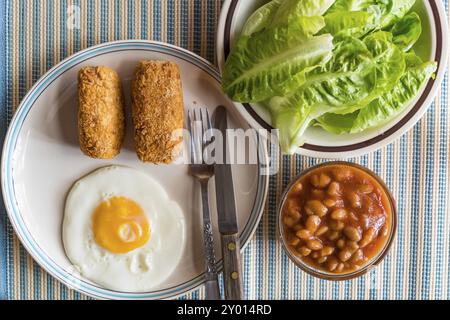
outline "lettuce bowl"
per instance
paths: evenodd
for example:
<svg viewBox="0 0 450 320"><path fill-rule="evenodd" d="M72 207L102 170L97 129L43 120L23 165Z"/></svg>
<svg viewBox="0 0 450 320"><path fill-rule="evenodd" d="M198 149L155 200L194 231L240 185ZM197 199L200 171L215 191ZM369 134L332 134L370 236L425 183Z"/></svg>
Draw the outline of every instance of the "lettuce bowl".
<svg viewBox="0 0 450 320"><path fill-rule="evenodd" d="M428 109L435 97L445 74L448 57L449 41L447 19L445 9L441 1L437 0L418 0L413 8L419 15L422 21L423 32L413 49L423 60L437 61L437 68L434 79L430 79L417 96L407 106L401 113L383 124L358 133L348 134L334 134L326 131L320 127L312 126L307 129L303 137L305 142L302 146L298 147L295 152L304 155L322 158L345 158L357 156L374 151L392 142L404 134L416 124ZM219 66L222 72L228 54L238 38L247 19L256 9L265 4L268 0L224 0L218 27L217 40L217 58ZM236 102L235 105L237 109L252 127L258 129L272 129L271 117L266 108L259 103L240 103Z"/></svg>

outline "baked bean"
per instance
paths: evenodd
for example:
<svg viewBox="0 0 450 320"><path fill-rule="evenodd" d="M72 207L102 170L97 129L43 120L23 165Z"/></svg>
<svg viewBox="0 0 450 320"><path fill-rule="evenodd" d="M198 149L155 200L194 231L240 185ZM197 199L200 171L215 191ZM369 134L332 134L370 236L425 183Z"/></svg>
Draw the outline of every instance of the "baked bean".
<svg viewBox="0 0 450 320"><path fill-rule="evenodd" d="M320 257L320 252L318 251L314 251L311 255L312 258L317 259Z"/></svg>
<svg viewBox="0 0 450 320"><path fill-rule="evenodd" d="M353 174L351 170L351 169L344 167L341 168L333 170L333 174L335 179L340 182L342 182L350 179L351 177L352 179Z"/></svg>
<svg viewBox="0 0 450 320"><path fill-rule="evenodd" d="M346 243L346 241L343 238L339 239L336 243L336 244L339 249L343 249L345 247Z"/></svg>
<svg viewBox="0 0 450 320"><path fill-rule="evenodd" d="M294 247L298 245L300 243L300 239L297 237L293 235L292 235L289 240L288 243L290 245Z"/></svg>
<svg viewBox="0 0 450 320"><path fill-rule="evenodd" d="M284 207L285 208L283 208L285 212L288 212L294 209L295 209L299 206L298 201L292 198L288 198L285 202Z"/></svg>
<svg viewBox="0 0 450 320"><path fill-rule="evenodd" d="M369 228L370 222L369 216L366 214L362 214L360 218L361 224L364 230L367 230Z"/></svg>
<svg viewBox="0 0 450 320"><path fill-rule="evenodd" d="M296 235L297 237L304 240L308 240L312 238L312 234L309 230L305 229L302 229L298 231L297 230Z"/></svg>
<svg viewBox="0 0 450 320"><path fill-rule="evenodd" d="M295 221L292 217L288 216L285 216L283 220L283 222L287 227L291 228L295 225L297 221Z"/></svg>
<svg viewBox="0 0 450 320"><path fill-rule="evenodd" d="M355 213L353 211L349 211L348 213L350 218L351 219L355 221L358 221L359 220Z"/></svg>
<svg viewBox="0 0 450 320"><path fill-rule="evenodd" d="M325 263L328 257L327 256L323 256L319 258L318 258L317 262L320 264L324 263L324 261Z"/></svg>
<svg viewBox="0 0 450 320"><path fill-rule="evenodd" d="M354 252L350 260L350 263L354 265L357 264L363 260L363 251L360 249L358 249L358 250Z"/></svg>
<svg viewBox="0 0 450 320"><path fill-rule="evenodd" d="M311 253L311 249L307 248L306 246L303 246L297 249L297 251L303 256L307 256Z"/></svg>
<svg viewBox="0 0 450 320"><path fill-rule="evenodd" d="M347 217L347 211L344 209L338 208L340 209L337 209L333 210L331 214L331 218L337 220L345 220Z"/></svg>
<svg viewBox="0 0 450 320"><path fill-rule="evenodd" d="M321 256L327 256L331 255L334 251L334 248L330 246L326 246L321 249Z"/></svg>
<svg viewBox="0 0 450 320"><path fill-rule="evenodd" d="M292 229L296 232L304 228L303 227L301 224L300 224L296 224Z"/></svg>
<svg viewBox="0 0 450 320"><path fill-rule="evenodd" d="M355 192L350 192L347 197L350 203L353 208L360 208L361 206L361 200L359 195Z"/></svg>
<svg viewBox="0 0 450 320"><path fill-rule="evenodd" d="M363 236L360 242L359 243L360 247L364 248L365 247L374 240L375 236L376 236L376 232L375 228L371 227L365 232L364 232Z"/></svg>
<svg viewBox="0 0 450 320"><path fill-rule="evenodd" d="M289 210L287 213L287 215L294 219L296 222L300 220L301 217L300 208L294 208L296 209Z"/></svg>
<svg viewBox="0 0 450 320"><path fill-rule="evenodd" d="M319 189L314 189L311 191L311 195L315 198L322 199L325 197L325 192L323 190Z"/></svg>
<svg viewBox="0 0 450 320"><path fill-rule="evenodd" d="M295 193L301 193L301 192L303 189L303 184L300 182L298 182L292 186L291 191Z"/></svg>
<svg viewBox="0 0 450 320"><path fill-rule="evenodd" d="M333 272L337 267L339 263L337 259L334 257L329 257L331 258L327 259L327 267L330 272Z"/></svg>
<svg viewBox="0 0 450 320"><path fill-rule="evenodd" d="M335 272L338 273L342 272L344 268L344 264L342 263L338 263L337 268L336 266Z"/></svg>
<svg viewBox="0 0 450 320"><path fill-rule="evenodd" d="M340 232L335 230L334 230L328 233L328 239L332 241L333 241L337 240L340 236Z"/></svg>
<svg viewBox="0 0 450 320"><path fill-rule="evenodd" d="M328 231L329 230L328 226L324 225L322 226L320 226L315 233L316 238L317 237L322 235Z"/></svg>
<svg viewBox="0 0 450 320"><path fill-rule="evenodd" d="M388 234L388 227L385 223L385 226L384 224L380 231L380 234L384 237L386 237Z"/></svg>
<svg viewBox="0 0 450 320"><path fill-rule="evenodd" d="M321 222L321 220L319 216L316 215L312 215L308 217L305 223L306 228L312 233L316 232Z"/></svg>
<svg viewBox="0 0 450 320"><path fill-rule="evenodd" d="M316 215L320 217L322 217L327 214L328 209L321 201L317 200L311 200L307 202L305 206L305 212L309 215Z"/></svg>
<svg viewBox="0 0 450 320"><path fill-rule="evenodd" d="M368 184L363 184L359 186L358 191L364 194L369 194L373 192L373 188L372 185Z"/></svg>
<svg viewBox="0 0 450 320"><path fill-rule="evenodd" d="M340 184L338 182L332 181L334 182L331 182L327 190L328 195L333 196L340 196L341 193L340 188Z"/></svg>
<svg viewBox="0 0 450 320"><path fill-rule="evenodd" d="M339 259L343 262L345 262L351 258L352 254L352 252L351 251L347 249L342 249L344 250L341 250L338 254Z"/></svg>
<svg viewBox="0 0 450 320"><path fill-rule="evenodd" d="M323 247L322 241L313 239L314 240L308 240L306 243L307 247L314 251L321 250Z"/></svg>
<svg viewBox="0 0 450 320"><path fill-rule="evenodd" d="M346 244L347 248L353 253L359 249L359 246L357 242L353 241L348 241Z"/></svg>
<svg viewBox="0 0 450 320"><path fill-rule="evenodd" d="M313 175L311 179L311 182L314 187L319 188L323 188L327 187L330 182L331 182L331 178L327 175L322 173L319 175Z"/></svg>
<svg viewBox="0 0 450 320"><path fill-rule="evenodd" d="M311 178L311 184L315 187L317 188L319 184L319 175L313 175Z"/></svg>
<svg viewBox="0 0 450 320"><path fill-rule="evenodd" d="M341 231L345 226L344 222L335 220L330 220L328 223L331 229L337 231Z"/></svg>
<svg viewBox="0 0 450 320"><path fill-rule="evenodd" d="M328 198L323 201L323 202L326 207L330 208L335 206L336 204L336 200L335 200L331 198Z"/></svg>
<svg viewBox="0 0 450 320"><path fill-rule="evenodd" d="M344 233L347 237L348 238L353 241L360 241L361 239L361 235L360 231L356 228L354 227L348 226L343 229Z"/></svg>

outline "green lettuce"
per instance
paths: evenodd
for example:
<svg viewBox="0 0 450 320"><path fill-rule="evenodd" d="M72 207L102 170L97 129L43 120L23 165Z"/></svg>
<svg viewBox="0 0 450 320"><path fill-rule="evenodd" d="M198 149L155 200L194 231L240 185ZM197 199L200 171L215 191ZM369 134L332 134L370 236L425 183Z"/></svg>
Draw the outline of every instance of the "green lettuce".
<svg viewBox="0 0 450 320"><path fill-rule="evenodd" d="M379 126L397 117L420 92L423 87L436 71L436 62L423 62L412 50L422 32L421 18L414 12L410 12L416 0L272 0L254 12L247 21L239 38L226 61L223 76L223 89L233 100L241 102L262 103L270 113L273 126L279 130L279 139L283 153L293 153L303 143L305 130L311 126L318 126L334 134L355 133Z"/></svg>
<svg viewBox="0 0 450 320"><path fill-rule="evenodd" d="M402 51L392 43L392 34L387 32L379 31L366 37L363 41L372 57L372 61L375 65L373 78L374 76L375 82L370 94L353 105L349 104L340 110L333 110L333 112L340 114L352 113L353 112L364 107L383 93L392 89L395 84L404 72L406 67L405 57Z"/></svg>
<svg viewBox="0 0 450 320"><path fill-rule="evenodd" d="M323 31L330 34L335 35L341 35L343 34L350 35L360 38L368 32L376 27L379 16L379 12L374 9L370 11L350 11L345 13L338 11L330 13L325 16L326 26Z"/></svg>
<svg viewBox="0 0 450 320"><path fill-rule="evenodd" d="M266 28L270 24L282 1L283 0L272 0L258 9L249 17L244 26L241 35L244 36L250 36L254 33L258 32Z"/></svg>
<svg viewBox="0 0 450 320"><path fill-rule="evenodd" d="M383 16L381 21L380 24L380 28L385 28L393 24L406 15L410 10L413 6L415 4L416 0L396 0L392 2L392 6L388 13Z"/></svg>
<svg viewBox="0 0 450 320"><path fill-rule="evenodd" d="M364 11L373 6L377 6L382 10L384 14L390 13L393 7L396 0L337 0L330 9L327 13L339 12L360 11Z"/></svg>
<svg viewBox="0 0 450 320"><path fill-rule="evenodd" d="M336 0L284 0L281 4L275 13L271 25L273 27L294 25L300 19L307 17L320 17L326 13Z"/></svg>
<svg viewBox="0 0 450 320"><path fill-rule="evenodd" d="M286 86L295 87L291 82L301 79L297 74L310 67L319 65L330 59L333 46L331 35L323 35L315 37L306 37L299 28L276 28L261 32L252 37L244 37L240 38L234 49L230 54L226 62L223 77L223 89L233 100L243 102L257 102L285 92Z"/></svg>
<svg viewBox="0 0 450 320"><path fill-rule="evenodd" d="M419 93L427 82L433 75L436 70L437 66L435 62L422 62L420 58L413 53L406 54L406 71L392 89L382 95L360 110L352 113L341 115L329 113L316 119L315 126L320 126L327 131L337 134L350 133L357 133L373 127L378 127L388 122L403 112L405 109Z"/></svg>
<svg viewBox="0 0 450 320"><path fill-rule="evenodd" d="M270 99L266 104L271 114L275 127L279 129L279 141L284 152L291 153L302 143L302 135L312 120L332 110L337 111L341 108L347 108L347 104L354 104L368 96L376 84L375 71L375 64L372 56L363 42L355 38L348 37L337 44L333 54L333 58L322 67L314 70L307 74L305 83L293 92L284 96L277 96Z"/></svg>
<svg viewBox="0 0 450 320"><path fill-rule="evenodd" d="M372 102L366 107L360 110L350 131L352 133L360 132L368 128L379 126L391 120L404 111L405 107L418 95L420 91L436 71L437 65L435 62L426 62L419 65L412 66L408 66L406 71L391 91L387 92Z"/></svg>
<svg viewBox="0 0 450 320"><path fill-rule="evenodd" d="M359 111L354 111L356 112L345 114L340 114L328 113L323 115L315 120L314 126L318 126L331 133L337 134L341 134L350 133L354 124L356 118L357 118Z"/></svg>
<svg viewBox="0 0 450 320"><path fill-rule="evenodd" d="M420 37L422 30L421 20L417 13L413 12L407 15L395 23L390 32L393 34L393 43L406 52L410 50Z"/></svg>
<svg viewBox="0 0 450 320"><path fill-rule="evenodd" d="M331 35L327 34L315 36L325 25L324 17L318 16L299 15L303 13L308 14L319 14L325 11L333 1L327 0L305 0L301 1L285 0L275 14L272 22L276 22L279 18L279 11L287 10L288 3L295 7L290 13L291 20L289 24L274 23L273 27L265 27L261 30L250 35L241 36L226 61L223 76L223 89L233 100L243 102L258 102L286 92L287 88L294 88L300 86L303 78L301 74L310 70L330 60L333 47L333 39ZM262 26L258 24L256 31Z"/></svg>

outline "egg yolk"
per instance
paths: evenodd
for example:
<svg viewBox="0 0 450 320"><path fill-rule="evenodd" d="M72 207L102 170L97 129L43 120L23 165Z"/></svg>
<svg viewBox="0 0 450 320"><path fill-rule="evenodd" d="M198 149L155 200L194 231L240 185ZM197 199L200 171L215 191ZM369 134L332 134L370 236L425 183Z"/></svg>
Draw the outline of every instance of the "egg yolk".
<svg viewBox="0 0 450 320"><path fill-rule="evenodd" d="M115 196L99 204L93 214L93 229L95 241L103 248L113 253L126 253L142 246L149 240L150 234L149 222L142 208L135 202L128 198L120 196Z"/></svg>

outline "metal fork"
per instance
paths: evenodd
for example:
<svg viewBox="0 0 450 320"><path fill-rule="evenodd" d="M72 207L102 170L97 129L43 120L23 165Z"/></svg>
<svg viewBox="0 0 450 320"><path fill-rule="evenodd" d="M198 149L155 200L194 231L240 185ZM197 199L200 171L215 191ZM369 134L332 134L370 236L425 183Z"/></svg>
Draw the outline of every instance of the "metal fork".
<svg viewBox="0 0 450 320"><path fill-rule="evenodd" d="M206 268L205 277L205 292L207 300L221 300L219 291L218 276L216 268L216 262L214 248L214 244L208 196L208 184L209 180L214 174L214 168L213 164L207 164L203 155L205 148L212 142L212 131L210 115L207 109L201 108L188 110L188 129L190 133L190 158L189 173L199 181L201 186L202 205L203 217L203 232L205 256L205 264Z"/></svg>

